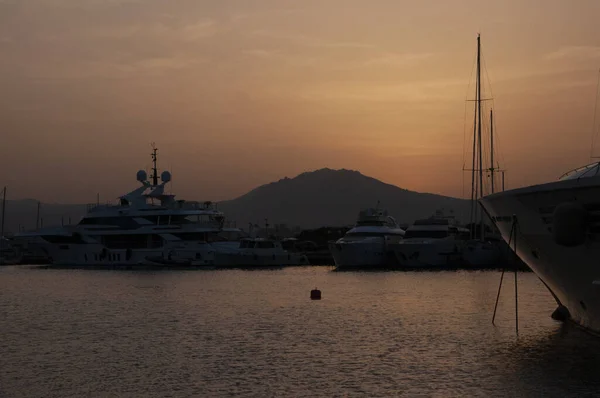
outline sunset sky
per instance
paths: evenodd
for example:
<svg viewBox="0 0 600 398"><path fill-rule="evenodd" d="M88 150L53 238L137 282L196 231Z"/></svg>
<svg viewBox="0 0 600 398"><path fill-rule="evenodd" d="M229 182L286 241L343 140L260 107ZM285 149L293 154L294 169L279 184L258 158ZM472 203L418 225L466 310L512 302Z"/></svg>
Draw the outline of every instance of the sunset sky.
<svg viewBox="0 0 600 398"><path fill-rule="evenodd" d="M501 166L507 168L506 180L509 188L554 180L563 172L589 162L596 84L600 62L600 0L409 1L399 0L311 0L295 1L273 0L0 0L0 186L8 185L10 198L31 198L64 203L92 202L98 193L109 199L136 187L135 172L150 165L150 142L155 141L160 151L159 167L173 171L173 192L186 199L231 199L261 184L323 167L352 169L404 188L461 197L463 193L463 159L464 131L472 128L472 102L465 113L465 99L471 96L477 32L481 32L485 64L493 92ZM595 153L600 155L600 137Z"/></svg>

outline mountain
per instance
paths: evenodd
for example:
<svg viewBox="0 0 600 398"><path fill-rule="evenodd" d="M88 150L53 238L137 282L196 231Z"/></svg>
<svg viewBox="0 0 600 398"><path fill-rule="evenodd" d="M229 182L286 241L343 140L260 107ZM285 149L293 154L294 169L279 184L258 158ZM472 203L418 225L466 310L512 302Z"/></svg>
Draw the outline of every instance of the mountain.
<svg viewBox="0 0 600 398"><path fill-rule="evenodd" d="M359 211L364 208L377 206L377 202L401 223L412 223L415 219L429 217L438 209L443 208L447 211L453 210L457 218L467 218L469 201L432 194L409 191L364 175L357 171L343 169L335 170L326 168L310 172L305 172L294 178L286 178L259 187L236 199L219 203L219 209L225 212L228 219L236 221L238 226L245 227L251 222L264 226L264 218L268 219L270 224L281 223L304 228L316 228L322 226L333 226L350 225L355 222Z"/></svg>
<svg viewBox="0 0 600 398"><path fill-rule="evenodd" d="M325 168L310 172L303 173L293 178L286 178L259 187L235 199L218 203L218 208L225 213L227 219L235 221L239 227L246 228L249 223L264 225L265 217L270 224L284 224L306 228L315 228L323 226L342 226L354 224L359 211L368 207L375 207L378 201L399 223L412 223L415 219L429 217L438 209L443 208L447 211L453 210L458 219L465 221L468 214L469 201L432 194L409 191L364 175L357 171L343 169L335 170ZM36 225L37 200L7 200L5 231L16 232L20 227L26 230L34 229ZM75 223L85 212L85 205L42 204L40 213L44 226L67 224L70 218Z"/></svg>

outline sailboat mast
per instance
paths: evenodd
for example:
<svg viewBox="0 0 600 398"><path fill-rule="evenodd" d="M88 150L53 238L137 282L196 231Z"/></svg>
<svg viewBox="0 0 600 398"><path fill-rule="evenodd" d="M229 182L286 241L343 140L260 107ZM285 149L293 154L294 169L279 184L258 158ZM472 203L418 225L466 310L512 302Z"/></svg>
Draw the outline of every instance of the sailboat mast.
<svg viewBox="0 0 600 398"><path fill-rule="evenodd" d="M480 196L478 197L483 197L483 173L482 150L482 134L481 111L481 104L482 100L481 95L481 55L480 36L478 33L477 42L477 108L478 108L477 112L478 116L477 115L478 122L477 126L478 144L478 156L479 186L479 190ZM481 217L480 216L481 232L481 240L485 240L483 235L484 231L483 215L480 211Z"/></svg>
<svg viewBox="0 0 600 398"><path fill-rule="evenodd" d="M5 186L3 190L2 210L2 217L0 233L0 237L4 237L5 216L6 197L7 187Z"/></svg>
<svg viewBox="0 0 600 398"><path fill-rule="evenodd" d="M599 88L600 90L600 67L598 71L598 76L596 90L596 94L594 108L593 119L592 138L591 142L590 161L594 158L594 143L596 135L596 119L598 104L599 97L600 93Z"/></svg>
<svg viewBox="0 0 600 398"><path fill-rule="evenodd" d="M475 178L476 166L476 158L477 126L477 101L475 101L473 129L473 139L472 156L471 179L471 197L470 220L470 238L474 240L475 234L474 227L476 220L476 203L478 194L477 191L477 183ZM477 100L478 89L476 85L475 90L475 100Z"/></svg>
<svg viewBox="0 0 600 398"><path fill-rule="evenodd" d="M495 172L494 163L494 139L493 132L494 128L493 119L493 109L490 109L490 152L490 164L491 190L491 194L495 193L494 178L494 170Z"/></svg>
<svg viewBox="0 0 600 398"><path fill-rule="evenodd" d="M38 201L37 206L36 223L36 229L39 229L40 227L40 211L41 203L42 202ZM99 198L98 200L98 206L99 204Z"/></svg>

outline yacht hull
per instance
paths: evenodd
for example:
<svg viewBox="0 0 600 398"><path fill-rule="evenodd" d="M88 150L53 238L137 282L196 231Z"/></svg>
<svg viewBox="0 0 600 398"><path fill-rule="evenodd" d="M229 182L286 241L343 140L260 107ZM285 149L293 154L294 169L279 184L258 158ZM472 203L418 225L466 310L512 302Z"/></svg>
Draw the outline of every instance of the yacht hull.
<svg viewBox="0 0 600 398"><path fill-rule="evenodd" d="M270 254L246 252L216 252L216 266L235 267L274 267L285 266L308 265L308 260L306 256L294 253L276 253Z"/></svg>
<svg viewBox="0 0 600 398"><path fill-rule="evenodd" d="M136 266L152 266L156 265L167 266L191 266L214 265L215 261L214 251L207 244L194 249L188 248L180 248L134 249L109 249L100 244L70 244L68 245L48 245L48 251L50 255L50 261L53 266L101 267Z"/></svg>
<svg viewBox="0 0 600 398"><path fill-rule="evenodd" d="M399 265L406 268L449 268L461 265L462 261L461 248L458 241L447 239L433 239L435 240L417 241L412 242L409 240L404 241L392 246L392 250L395 258Z"/></svg>
<svg viewBox="0 0 600 398"><path fill-rule="evenodd" d="M571 320L582 326L595 332L600 332L600 267L597 262L600 257L600 238L598 224L595 220L600 220L600 176L578 180L568 180L509 191L485 197L480 201L485 210L498 227L504 239L516 253L537 275L551 292L560 307L566 307ZM563 226L557 224L556 210L565 204L579 206L586 209L589 223L580 243L566 245L557 236Z"/></svg>
<svg viewBox="0 0 600 398"><path fill-rule="evenodd" d="M505 253L508 251L503 249L504 242L496 242L468 241L463 250L463 259L465 264L473 268L483 267L487 268L492 267L498 267L506 264Z"/></svg>
<svg viewBox="0 0 600 398"><path fill-rule="evenodd" d="M357 241L355 242L329 242L329 248L334 260L335 264L338 268L380 267L388 265L388 260L386 246L383 241L373 241L365 242Z"/></svg>

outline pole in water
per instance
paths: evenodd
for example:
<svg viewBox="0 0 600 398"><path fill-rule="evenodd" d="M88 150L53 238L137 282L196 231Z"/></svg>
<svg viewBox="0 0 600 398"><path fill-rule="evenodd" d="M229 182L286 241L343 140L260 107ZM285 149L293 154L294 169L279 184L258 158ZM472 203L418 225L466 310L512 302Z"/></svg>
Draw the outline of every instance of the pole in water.
<svg viewBox="0 0 600 398"><path fill-rule="evenodd" d="M502 271L501 277L497 294L492 321L492 324L495 325L495 319L497 311L497 308L501 291L501 289L505 272L505 268L503 268ZM510 251L510 245L512 241L513 235L513 229L511 225L511 230L510 232L508 245Z"/></svg>
<svg viewBox="0 0 600 398"><path fill-rule="evenodd" d="M517 266L517 261L514 261L514 267L515 289L515 324L517 336L519 331L518 320L518 284L517 277L518 273ZM517 256L517 231L518 221L516 215L513 215L514 242L514 248L515 256Z"/></svg>
<svg viewBox="0 0 600 398"><path fill-rule="evenodd" d="M6 200L7 187L5 186L3 190L2 207L2 212L1 216L2 216L0 236L3 237L4 237L5 218L5 214Z"/></svg>
<svg viewBox="0 0 600 398"><path fill-rule="evenodd" d="M503 268L502 270L500 283L499 286L497 294L492 321L492 324L495 325L495 320L497 309L498 304L501 290L505 269Z"/></svg>

